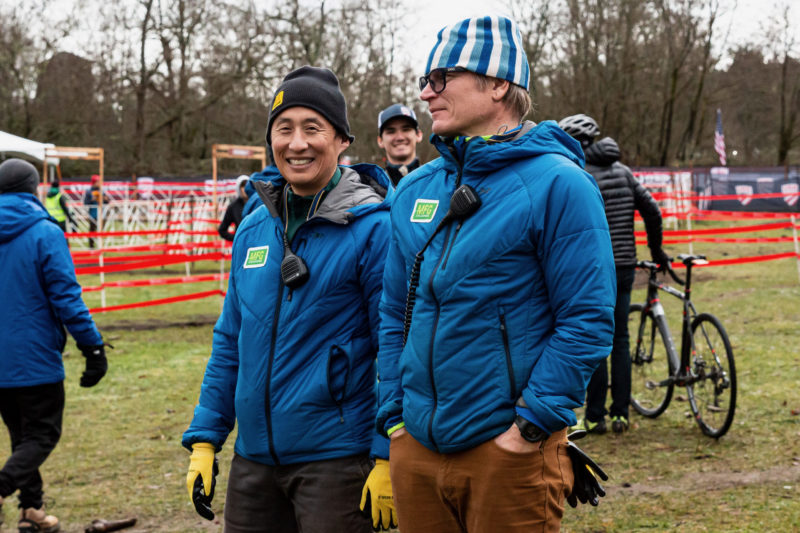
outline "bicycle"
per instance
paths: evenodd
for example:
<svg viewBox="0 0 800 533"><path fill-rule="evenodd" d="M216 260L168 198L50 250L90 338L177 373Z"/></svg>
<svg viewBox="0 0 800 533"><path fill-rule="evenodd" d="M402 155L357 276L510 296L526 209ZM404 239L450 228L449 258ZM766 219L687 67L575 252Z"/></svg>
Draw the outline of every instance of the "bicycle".
<svg viewBox="0 0 800 533"><path fill-rule="evenodd" d="M675 386L686 387L689 405L698 424L705 435L719 439L729 430L734 416L737 386L733 352L725 329L716 317L708 313L698 313L690 299L692 266L707 263L705 256L681 254L676 258L686 266L686 280L681 280L668 263L663 269L685 290L678 290L658 281L657 274L663 267L648 261L637 261L637 267L650 271L645 304L632 304L628 320L640 319L635 336L631 341L632 381L631 404L635 411L646 417L656 418L666 410L671 400ZM663 307L659 300L659 290L683 301L681 345L679 356L669 329Z"/></svg>

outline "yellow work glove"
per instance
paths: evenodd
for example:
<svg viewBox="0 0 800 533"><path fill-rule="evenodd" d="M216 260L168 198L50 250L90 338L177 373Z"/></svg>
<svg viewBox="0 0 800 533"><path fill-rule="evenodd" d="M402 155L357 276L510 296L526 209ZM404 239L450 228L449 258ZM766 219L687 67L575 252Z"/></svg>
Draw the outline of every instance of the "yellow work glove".
<svg viewBox="0 0 800 533"><path fill-rule="evenodd" d="M390 475L389 460L378 458L363 487L360 508L363 513L372 519L372 526L374 531L387 530L398 527L397 515L394 504Z"/></svg>
<svg viewBox="0 0 800 533"><path fill-rule="evenodd" d="M187 475L187 487L190 498L194 505L197 513L208 520L213 520L215 515L210 505L213 498L218 470L218 464L215 454L215 447L209 443L194 443L192 447L192 452L189 469Z"/></svg>

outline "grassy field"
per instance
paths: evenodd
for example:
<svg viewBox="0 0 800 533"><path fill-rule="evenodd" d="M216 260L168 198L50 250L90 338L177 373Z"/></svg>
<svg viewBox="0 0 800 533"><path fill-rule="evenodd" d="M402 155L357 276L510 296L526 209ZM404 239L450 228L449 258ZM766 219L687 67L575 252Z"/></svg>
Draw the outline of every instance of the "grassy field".
<svg viewBox="0 0 800 533"><path fill-rule="evenodd" d="M797 336L800 319L800 283L794 259L697 270L693 298L700 310L714 313L724 322L734 346L739 380L739 398L734 426L719 442L703 436L690 415L684 392L678 388L668 411L655 421L633 415L631 431L622 436L590 436L579 443L609 472L608 495L598 507L567 508L562 530L578 532L633 531L789 531L800 525L800 415L798 384L800 357ZM66 532L80 532L95 518L115 519L137 516L139 523L131 531L189 532L222 530L220 521L208 522L196 516L186 494L185 481L188 453L180 447L180 437L191 418L211 344L212 327L220 308L220 299L212 298L164 306L95 315L100 329L117 349L109 351L110 372L96 388L82 389L76 385L84 362L71 340L65 354L67 402L62 440L43 468L47 505L62 521ZM109 290L108 305L215 289L218 283ZM791 243L767 244L695 244L694 250L715 259L791 251ZM234 434L220 454L221 465L215 509L221 512ZM4 507L6 532L17 524L16 499L12 496ZM679 306L666 300L674 331L678 331ZM99 293L88 293L85 300L90 307L99 306ZM0 437L0 459L9 453L8 440ZM633 301L644 299L643 284L638 282ZM81 277L83 285L97 284L96 278ZM666 249L674 255L686 250L675 245ZM202 265L208 273L219 271L215 264ZM182 264L165 274L182 275ZM135 277L161 274L155 271Z"/></svg>

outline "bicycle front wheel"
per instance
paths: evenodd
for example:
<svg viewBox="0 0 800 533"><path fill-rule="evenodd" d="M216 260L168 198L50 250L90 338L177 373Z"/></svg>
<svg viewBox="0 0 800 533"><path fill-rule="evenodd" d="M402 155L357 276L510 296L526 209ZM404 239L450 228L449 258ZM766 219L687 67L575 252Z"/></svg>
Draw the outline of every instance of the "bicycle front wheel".
<svg viewBox="0 0 800 533"><path fill-rule="evenodd" d="M644 416L654 418L664 412L671 401L674 385L669 379L673 373L665 342L668 335L665 324L650 312L644 314L642 304L631 304L628 324L638 328L631 332L630 344L631 360L631 404L635 411Z"/></svg>
<svg viewBox="0 0 800 533"><path fill-rule="evenodd" d="M702 313L694 319L691 326L693 348L692 361L693 383L687 387L691 408L696 420L705 435L716 438L723 436L731 426L734 417L737 389L737 385L734 360L731 344L723 326L717 318L710 314Z"/></svg>

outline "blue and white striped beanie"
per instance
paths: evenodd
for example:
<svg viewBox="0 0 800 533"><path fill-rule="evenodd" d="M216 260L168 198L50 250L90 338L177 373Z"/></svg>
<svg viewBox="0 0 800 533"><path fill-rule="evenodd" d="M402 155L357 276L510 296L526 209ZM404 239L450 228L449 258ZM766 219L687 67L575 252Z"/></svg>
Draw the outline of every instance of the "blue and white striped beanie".
<svg viewBox="0 0 800 533"><path fill-rule="evenodd" d="M517 24L511 19L500 16L486 16L466 19L438 31L437 41L429 56L425 71L426 75L436 68L461 67L481 75L503 79L527 89L529 85L530 72L529 65L522 43L521 35Z"/></svg>

